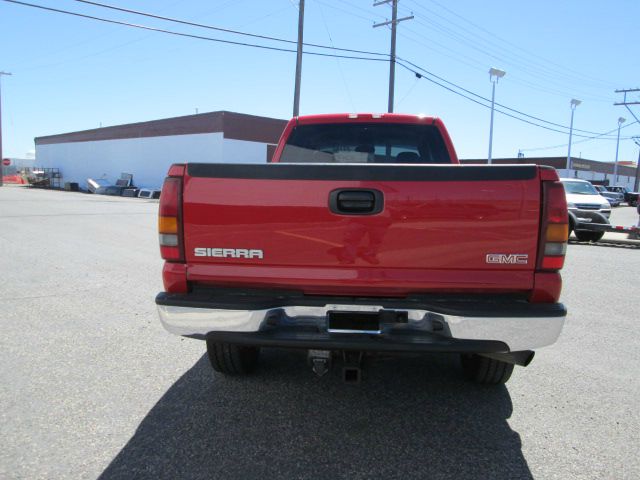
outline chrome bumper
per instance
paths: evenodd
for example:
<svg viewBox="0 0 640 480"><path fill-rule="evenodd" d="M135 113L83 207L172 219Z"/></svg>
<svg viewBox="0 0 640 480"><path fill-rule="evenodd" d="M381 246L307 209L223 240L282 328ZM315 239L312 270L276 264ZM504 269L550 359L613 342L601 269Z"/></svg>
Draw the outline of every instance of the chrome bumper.
<svg viewBox="0 0 640 480"><path fill-rule="evenodd" d="M565 315L551 316L468 316L450 315L421 309L401 309L394 308L394 312L406 312L408 319L406 323L381 323L380 333L373 334L367 333L373 337L383 337L398 334L408 339L412 335L433 335L454 340L472 340L501 342L507 345L509 351L531 350L552 344L556 341L564 325ZM327 327L327 316L329 311L356 312L378 312L387 308L380 305L357 305L327 304L323 306L287 306L255 310L240 310L163 305L157 305L160 318L164 328L173 334L204 338L209 334L221 332L246 333L269 332L277 331L279 327L285 329L297 328L314 330L325 336L338 337L346 333L328 332Z"/></svg>
<svg viewBox="0 0 640 480"><path fill-rule="evenodd" d="M569 209L569 215L573 217L573 221L576 229L580 229L580 226L585 224L592 223L609 223L609 219L611 214L611 210L589 210L573 209Z"/></svg>

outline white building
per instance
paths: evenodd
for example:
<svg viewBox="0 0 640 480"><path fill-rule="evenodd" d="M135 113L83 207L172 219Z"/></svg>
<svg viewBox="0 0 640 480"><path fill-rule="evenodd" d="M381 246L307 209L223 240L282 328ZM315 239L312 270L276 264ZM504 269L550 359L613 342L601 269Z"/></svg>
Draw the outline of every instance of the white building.
<svg viewBox="0 0 640 480"><path fill-rule="evenodd" d="M46 168L59 168L62 177L60 183L77 182L84 190L87 178L103 178L114 183L122 173L131 173L135 186L145 188L160 188L170 165L183 162L228 163L264 163L273 153L275 146L286 124L285 120L220 111L165 119L35 138L36 157L35 166Z"/></svg>

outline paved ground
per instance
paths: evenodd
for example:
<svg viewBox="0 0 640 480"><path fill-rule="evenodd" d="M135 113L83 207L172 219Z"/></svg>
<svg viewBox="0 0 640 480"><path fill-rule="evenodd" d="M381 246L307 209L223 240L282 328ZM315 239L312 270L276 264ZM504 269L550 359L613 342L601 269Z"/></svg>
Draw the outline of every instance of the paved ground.
<svg viewBox="0 0 640 480"><path fill-rule="evenodd" d="M531 367L517 370L507 388L482 388L462 382L455 357L437 357L376 360L362 386L343 385L336 375L314 379L300 354L276 350L266 354L260 374L240 381L211 375L201 342L174 337L162 331L154 311L153 297L161 288L155 229L156 202L4 187L0 189L0 328L0 479L102 478L106 480L141 478L319 478L640 479L640 359L638 340L640 252L632 248L569 245L563 299L571 311L560 342L539 352ZM631 208L614 209L614 216L634 217Z"/></svg>

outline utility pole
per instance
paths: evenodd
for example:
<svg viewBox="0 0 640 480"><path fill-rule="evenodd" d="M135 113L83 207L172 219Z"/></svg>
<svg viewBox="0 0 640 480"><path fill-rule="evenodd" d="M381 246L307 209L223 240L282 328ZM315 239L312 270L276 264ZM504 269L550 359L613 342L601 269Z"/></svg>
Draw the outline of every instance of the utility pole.
<svg viewBox="0 0 640 480"><path fill-rule="evenodd" d="M301 83L302 55L303 57L303 39L304 17L304 0L299 0L299 10L298 31L297 54L294 95L293 116L296 117L299 115L300 89Z"/></svg>
<svg viewBox="0 0 640 480"><path fill-rule="evenodd" d="M640 120L631 109L629 105L640 105L640 101L627 101L627 94L630 93L640 92L640 88L632 88L628 89L621 89L615 90L615 93L623 93L623 101L614 103L614 106L624 106L637 122L640 123ZM638 186L638 172L640 169L640 153L636 169L635 190L637 190ZM636 139L638 137L634 137L634 142L640 146L640 145ZM616 153L616 164L615 166L617 174L617 150ZM619 137L620 125L618 131L618 143L619 141ZM617 182L617 175L615 179Z"/></svg>
<svg viewBox="0 0 640 480"><path fill-rule="evenodd" d="M614 103L614 106L625 106L626 108L636 121L640 123L640 119L636 116L630 108L629 105L640 105L640 101L632 102L627 102L627 93L636 92L640 92L640 88L634 88L632 89L623 89L615 90L615 93L623 93L624 97L622 102Z"/></svg>
<svg viewBox="0 0 640 480"><path fill-rule="evenodd" d="M3 173L3 167L2 162L3 158L2 151L2 122L1 93L1 80L3 75L8 76L13 75L8 72L0 71L0 186L3 186L3 179L2 181Z"/></svg>
<svg viewBox="0 0 640 480"><path fill-rule="evenodd" d="M395 69L396 57L396 36L397 24L403 21L412 19L415 17L412 15L398 19L397 16L397 6L398 0L380 0L373 4L374 7L392 2L392 20L372 25L374 29L382 26L391 25L391 42L389 84L388 112L393 114L394 108Z"/></svg>

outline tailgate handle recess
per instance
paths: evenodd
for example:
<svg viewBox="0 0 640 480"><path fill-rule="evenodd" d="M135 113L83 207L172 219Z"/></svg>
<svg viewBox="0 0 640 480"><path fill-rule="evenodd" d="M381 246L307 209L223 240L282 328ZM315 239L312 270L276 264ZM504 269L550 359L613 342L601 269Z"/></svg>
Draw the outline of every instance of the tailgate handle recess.
<svg viewBox="0 0 640 480"><path fill-rule="evenodd" d="M364 190L356 189L339 189L331 192L329 198L329 204L330 210L334 213L345 215L372 215L381 212L383 208L383 196L381 191L368 189Z"/></svg>

